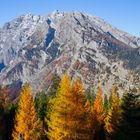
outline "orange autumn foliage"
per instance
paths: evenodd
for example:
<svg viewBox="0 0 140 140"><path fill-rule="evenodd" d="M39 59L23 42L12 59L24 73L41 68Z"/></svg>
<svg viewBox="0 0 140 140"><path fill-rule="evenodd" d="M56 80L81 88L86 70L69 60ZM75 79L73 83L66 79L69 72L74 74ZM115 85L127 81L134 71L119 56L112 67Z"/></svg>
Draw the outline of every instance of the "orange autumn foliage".
<svg viewBox="0 0 140 140"><path fill-rule="evenodd" d="M40 121L37 117L36 111L35 108L34 101L32 95L31 88L30 90L29 84L25 84L20 95L20 99L17 113L16 113L14 129L12 136L13 136L13 140L19 140L20 136L21 137L25 140L38 140L40 135L40 125L41 125Z"/></svg>
<svg viewBox="0 0 140 140"><path fill-rule="evenodd" d="M93 105L93 108L94 116L99 122L103 120L104 116L104 112L103 99L103 92L101 87L99 86L97 90L97 95L95 101Z"/></svg>
<svg viewBox="0 0 140 140"><path fill-rule="evenodd" d="M70 83L71 83L70 79L68 75L64 75L61 81L59 90L55 99L53 99L54 105L52 108L52 110L49 115L50 117L50 119L48 121L48 130L47 135L50 140L65 140L65 139L69 140L73 139L74 140L83 139L90 140L91 136L91 122L90 116L91 118L90 108L90 104L86 101L84 93L84 91L82 83L79 79L77 79L74 81L72 87Z"/></svg>

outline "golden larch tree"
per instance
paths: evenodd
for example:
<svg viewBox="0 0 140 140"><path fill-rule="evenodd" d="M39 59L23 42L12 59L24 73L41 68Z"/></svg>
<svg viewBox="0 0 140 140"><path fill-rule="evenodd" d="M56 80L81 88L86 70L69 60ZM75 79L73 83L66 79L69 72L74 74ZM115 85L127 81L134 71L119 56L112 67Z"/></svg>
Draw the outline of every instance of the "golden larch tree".
<svg viewBox="0 0 140 140"><path fill-rule="evenodd" d="M95 102L94 101L93 108L94 116L99 122L103 120L104 116L104 111L103 98L103 92L101 86L99 86L97 90Z"/></svg>
<svg viewBox="0 0 140 140"><path fill-rule="evenodd" d="M51 112L46 116L49 116L49 120L47 121L48 127L47 137L51 140L60 140L67 139L69 137L70 133L69 125L70 117L71 108L70 107L70 103L69 101L71 97L71 87L69 75L65 74L62 79L60 83L60 89L59 87L58 92L55 98L54 97L52 102L55 104L52 106L51 107Z"/></svg>
<svg viewBox="0 0 140 140"><path fill-rule="evenodd" d="M72 101L71 101L73 105L72 108L73 106L73 111L71 113L71 118L72 116L71 120L72 118L73 127L71 127L71 128L73 132L71 138L72 139L77 140L81 140L79 139L83 140L86 139L84 140L89 140L91 139L92 127L92 116L90 103L87 99L86 101L83 85L80 79L78 77L74 82L72 88Z"/></svg>
<svg viewBox="0 0 140 140"><path fill-rule="evenodd" d="M87 140L91 138L91 124L90 120L91 114L90 109L91 111L90 104L85 98L83 86L81 81L78 79L75 80L72 86L71 87L70 77L69 79L68 75L64 75L61 81L59 89L55 99L53 97L54 107L53 105L52 110L49 114L48 127L48 131L47 135L50 140L65 140L65 139L69 140L73 139L74 140L78 140L83 139Z"/></svg>
<svg viewBox="0 0 140 140"><path fill-rule="evenodd" d="M118 92L118 87L115 85L113 85L112 88L112 104L105 119L105 127L106 135L106 139L109 140L113 139L114 136L115 138L115 134L118 130L117 131L121 118L121 114L122 110L121 112L120 102L121 104Z"/></svg>
<svg viewBox="0 0 140 140"><path fill-rule="evenodd" d="M93 138L91 139L94 139L99 140L104 138L102 138L103 136L103 132L104 134L103 130L104 120L103 122L105 115L105 111L103 103L103 92L101 86L99 86L97 90L96 97L96 98L93 105L93 110L92 108L94 122L93 127L94 132L93 134Z"/></svg>
<svg viewBox="0 0 140 140"><path fill-rule="evenodd" d="M23 88L20 95L19 103L18 108L15 119L15 124L12 136L13 136L13 140L19 140L21 136L24 140L38 140L40 136L40 133L41 123L37 116L35 108L34 100L33 99L31 90L29 84L26 83Z"/></svg>

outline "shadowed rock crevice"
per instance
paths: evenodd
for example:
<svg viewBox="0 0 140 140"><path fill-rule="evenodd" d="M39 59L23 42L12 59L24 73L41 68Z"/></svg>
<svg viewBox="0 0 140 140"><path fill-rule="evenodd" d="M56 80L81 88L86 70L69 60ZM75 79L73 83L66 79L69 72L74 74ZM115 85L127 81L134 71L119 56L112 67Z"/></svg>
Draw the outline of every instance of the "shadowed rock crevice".
<svg viewBox="0 0 140 140"><path fill-rule="evenodd" d="M55 29L51 27L49 27L48 33L47 33L45 41L45 47L47 48L50 43L51 43L54 38L55 34Z"/></svg>
<svg viewBox="0 0 140 140"><path fill-rule="evenodd" d="M0 71L1 73L2 69L6 68L5 67L4 63L0 63Z"/></svg>

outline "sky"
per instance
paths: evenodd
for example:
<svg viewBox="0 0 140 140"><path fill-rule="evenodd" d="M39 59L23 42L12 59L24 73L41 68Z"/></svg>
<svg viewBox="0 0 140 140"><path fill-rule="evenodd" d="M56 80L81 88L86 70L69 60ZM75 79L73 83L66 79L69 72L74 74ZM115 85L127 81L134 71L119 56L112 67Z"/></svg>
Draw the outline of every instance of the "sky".
<svg viewBox="0 0 140 140"><path fill-rule="evenodd" d="M104 19L106 21L116 27L120 29L138 37L140 37L140 0L0 0L0 27L1 27L5 24L3 23L10 21L15 18L19 16L27 13L31 13L39 15L45 15L54 11L55 10L59 10L64 12L75 11L79 11L87 13L91 15L97 16Z"/></svg>

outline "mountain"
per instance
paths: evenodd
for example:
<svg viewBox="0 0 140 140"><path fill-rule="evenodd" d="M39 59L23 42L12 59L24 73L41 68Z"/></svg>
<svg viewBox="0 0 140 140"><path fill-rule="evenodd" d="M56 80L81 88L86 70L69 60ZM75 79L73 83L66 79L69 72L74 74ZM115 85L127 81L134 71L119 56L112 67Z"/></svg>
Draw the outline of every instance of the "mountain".
<svg viewBox="0 0 140 140"><path fill-rule="evenodd" d="M128 86L132 84L134 77L139 81L140 75L140 38L135 37L112 26L104 21L103 19L83 13L79 12L71 12L67 13L56 11L52 13L44 16L40 16L31 14L27 14L19 17L5 24L0 30L0 84L4 83L9 85L19 81L23 83L28 82L30 83L34 91L36 92L42 89L46 89L51 82L52 78L54 72L57 71L60 76L65 72L68 72L72 78L79 76L83 81L85 83L85 87L92 85L96 87L99 83L103 86L105 91L108 92L110 88L113 83L117 83L121 90Z"/></svg>

